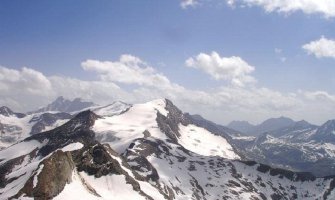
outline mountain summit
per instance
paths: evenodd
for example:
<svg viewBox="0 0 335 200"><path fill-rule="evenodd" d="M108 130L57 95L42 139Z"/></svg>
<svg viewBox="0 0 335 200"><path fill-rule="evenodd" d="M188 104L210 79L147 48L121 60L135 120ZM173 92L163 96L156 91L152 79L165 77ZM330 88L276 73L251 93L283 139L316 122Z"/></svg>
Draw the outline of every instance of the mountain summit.
<svg viewBox="0 0 335 200"><path fill-rule="evenodd" d="M39 109L31 113L37 113L50 111L67 112L75 112L80 111L93 106L96 105L92 102L83 101L81 98L76 98L73 100L72 101L64 98L65 97L60 96L54 101L50 104L45 107Z"/></svg>
<svg viewBox="0 0 335 200"><path fill-rule="evenodd" d="M316 133L312 136L312 140L313 139L320 142L328 142L334 144L335 144L335 119L333 120L328 120L327 122L320 126L320 127Z"/></svg>

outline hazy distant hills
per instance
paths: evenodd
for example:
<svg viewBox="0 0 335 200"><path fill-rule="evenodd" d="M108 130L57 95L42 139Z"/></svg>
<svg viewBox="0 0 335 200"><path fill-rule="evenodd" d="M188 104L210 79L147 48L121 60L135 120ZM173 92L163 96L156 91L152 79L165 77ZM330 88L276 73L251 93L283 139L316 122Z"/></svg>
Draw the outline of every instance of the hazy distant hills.
<svg viewBox="0 0 335 200"><path fill-rule="evenodd" d="M279 129L293 125L296 122L291 119L286 117L281 117L277 118L271 118L266 120L260 124L258 125L253 125L246 121L233 121L226 126L230 128L239 131L248 135L252 135L254 136L258 135L262 133L273 131Z"/></svg>
<svg viewBox="0 0 335 200"><path fill-rule="evenodd" d="M29 112L32 113L37 113L51 111L66 112L71 113L69 112L74 112L83 110L83 109L91 107L95 105L93 102L90 102L84 101L80 98L76 98L73 100L72 101L64 98L61 96L54 101L48 105L39 109L35 111Z"/></svg>

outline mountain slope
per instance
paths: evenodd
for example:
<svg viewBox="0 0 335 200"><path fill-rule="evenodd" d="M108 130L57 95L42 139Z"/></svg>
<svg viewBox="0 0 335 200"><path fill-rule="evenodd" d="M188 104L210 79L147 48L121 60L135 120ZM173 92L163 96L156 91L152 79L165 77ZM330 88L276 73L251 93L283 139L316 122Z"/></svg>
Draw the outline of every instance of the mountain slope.
<svg viewBox="0 0 335 200"><path fill-rule="evenodd" d="M154 199L147 195L143 190L158 198L163 199L164 195L159 193L154 187L147 183L135 180L136 175L117 153L112 150L109 146L102 145L94 140L94 132L89 129L94 123L98 116L88 110L79 114L74 118L65 124L53 130L44 133L36 134L19 143L0 152L0 178L1 182L0 195L1 199L14 198L33 197L36 199L47 199L55 197L58 199L78 199L86 195L85 198L90 199L98 199L109 198L112 196L122 199ZM104 185L105 181L106 182L114 185ZM117 191L120 187L121 191Z"/></svg>
<svg viewBox="0 0 335 200"><path fill-rule="evenodd" d="M318 176L326 176L335 174L335 147L332 135L332 123L330 121L319 127L309 124L303 121L297 122L291 126L262 134L252 140L241 137L236 137L231 141L237 149L241 150L241 154L245 155L247 159L256 161L278 167L299 171L308 171Z"/></svg>
<svg viewBox="0 0 335 200"><path fill-rule="evenodd" d="M325 143L326 142L330 143L335 144L335 120L329 120L320 127L318 129L314 135L310 138L316 141Z"/></svg>
<svg viewBox="0 0 335 200"><path fill-rule="evenodd" d="M251 133L255 128L255 126L246 121L234 121L230 122L227 126L227 127L240 132L248 134L252 134Z"/></svg>
<svg viewBox="0 0 335 200"><path fill-rule="evenodd" d="M0 139L0 149L11 145L31 135L44 131L50 130L63 124L73 117L71 114L65 113L37 113L39 114L21 115L17 115L13 114L9 115L0 115L0 130L1 134Z"/></svg>
<svg viewBox="0 0 335 200"><path fill-rule="evenodd" d="M204 154L225 156L231 158L238 158L239 156L234 153L230 145L225 138L219 137L217 138L205 129L192 125L190 120L177 108L168 100L158 100L142 104L136 104L129 108L128 111L114 116L105 116L101 119L98 120L93 128L101 142L110 144L117 152L122 153L127 148L134 139L144 137L159 138L157 139L182 143L191 150L204 153ZM204 137L211 138L212 145L206 145ZM165 135L161 130L167 129L169 130ZM182 130L184 134L180 135L180 130Z"/></svg>
<svg viewBox="0 0 335 200"><path fill-rule="evenodd" d="M42 133L35 134L10 147L0 151L0 199L10 198L63 199L124 199L256 199L335 199L335 177L317 178L308 173L296 173L286 170L276 169L254 162L239 161L240 156L226 138L213 133L209 130L194 123L194 119L183 113L168 100L161 99L142 104L117 106L113 104L96 110L99 115L91 111L85 111L78 114L72 119L59 127Z"/></svg>

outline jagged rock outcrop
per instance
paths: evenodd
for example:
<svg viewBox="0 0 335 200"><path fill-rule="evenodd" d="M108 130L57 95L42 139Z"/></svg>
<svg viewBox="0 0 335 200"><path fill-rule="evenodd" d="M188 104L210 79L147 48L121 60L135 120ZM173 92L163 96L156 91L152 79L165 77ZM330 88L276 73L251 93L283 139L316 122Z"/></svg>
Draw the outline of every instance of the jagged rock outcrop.
<svg viewBox="0 0 335 200"><path fill-rule="evenodd" d="M22 113L18 113L14 112L9 108L5 106L1 106L3 107L0 107L0 115L2 115L7 117L14 116L20 118L22 118L26 116L26 115Z"/></svg>

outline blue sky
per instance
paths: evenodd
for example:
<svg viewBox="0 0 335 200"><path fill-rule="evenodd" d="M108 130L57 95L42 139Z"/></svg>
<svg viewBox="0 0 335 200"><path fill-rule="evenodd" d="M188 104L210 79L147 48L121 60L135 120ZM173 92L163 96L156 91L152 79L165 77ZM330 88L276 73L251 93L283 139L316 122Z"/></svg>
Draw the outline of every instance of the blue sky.
<svg viewBox="0 0 335 200"><path fill-rule="evenodd" d="M214 51L224 58L239 57L255 70L247 74L257 81L251 86L243 86L242 90L251 92L259 87L288 96L297 94L301 91L310 93L321 92L330 100L327 105L334 106L335 82L335 56L315 56L315 48L309 52L301 46L319 40L323 36L331 41L335 38L335 18L332 11L306 11L304 7L288 11L268 10L260 5L243 5L243 0L230 7L225 0L189 1L195 3L185 8L180 7L183 1L174 0L168 1L155 1L151 0L135 1L108 0L94 1L83 0L31 1L2 0L0 4L0 64L3 68L10 69L22 74L22 66L40 73L47 78L54 76L84 81L106 81L101 78L101 71L95 69L83 70L82 63L89 59L101 61L118 61L121 55L128 54L139 58L146 63L143 67L151 67L159 74L164 75L172 83L192 91L211 91L218 94L218 88L231 88L229 78L215 79L200 64L187 67L185 61L202 53L209 55ZM212 114L211 109L231 110L224 107L223 101L217 108L205 106L199 112L212 120L224 123L237 118L252 121L256 123L270 116L288 115L298 120L307 114L295 114L300 110L282 111L261 111L255 120L248 117L244 105L237 116L221 117L219 113ZM22 102L15 94L8 93L3 103L21 110L28 110L38 106L33 100L36 95L26 92L26 98L31 99L32 103ZM143 87L142 83L134 82L130 83L117 79L108 80L130 94L135 89ZM193 107L188 105L186 100L178 99L175 94L166 94L161 92L154 97L159 96L171 98L187 111L195 113L194 109L200 101L195 101ZM49 100L58 95L73 96L60 92L47 95L37 95ZM319 123L332 115L328 114L318 119L310 117L311 122ZM138 97L131 97L129 101L134 102L148 100ZM85 98L99 101L99 95L85 96ZM117 97L109 96L108 101L119 99L122 95ZM318 109L314 108L309 112L310 116ZM3 82L6 87L15 87ZM238 104L233 108L240 109ZM109 71L107 75L114 76ZM51 88L58 87L51 84ZM263 110L265 105L260 105Z"/></svg>

